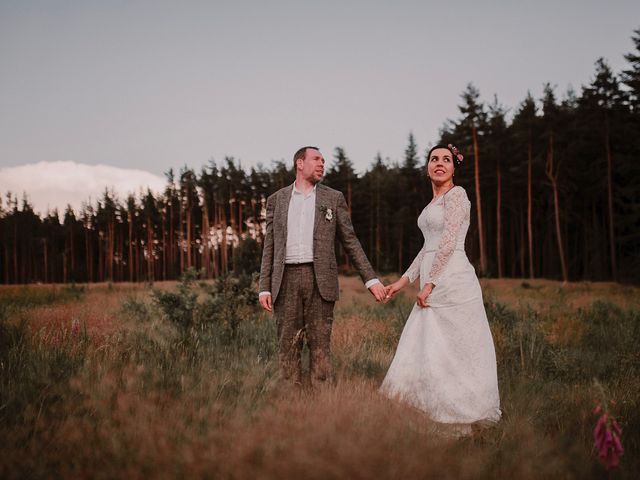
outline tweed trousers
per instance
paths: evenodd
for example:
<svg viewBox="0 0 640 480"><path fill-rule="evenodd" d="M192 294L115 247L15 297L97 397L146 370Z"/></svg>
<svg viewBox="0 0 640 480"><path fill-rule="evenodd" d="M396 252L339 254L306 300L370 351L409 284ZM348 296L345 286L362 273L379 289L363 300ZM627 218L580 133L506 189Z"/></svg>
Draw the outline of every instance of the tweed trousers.
<svg viewBox="0 0 640 480"><path fill-rule="evenodd" d="M334 303L322 299L316 282L312 264L285 265L281 289L274 305L274 314L276 319L281 373L284 379L299 385L303 383L301 354L305 337L310 353L309 371L312 385L324 383L332 377L330 350Z"/></svg>

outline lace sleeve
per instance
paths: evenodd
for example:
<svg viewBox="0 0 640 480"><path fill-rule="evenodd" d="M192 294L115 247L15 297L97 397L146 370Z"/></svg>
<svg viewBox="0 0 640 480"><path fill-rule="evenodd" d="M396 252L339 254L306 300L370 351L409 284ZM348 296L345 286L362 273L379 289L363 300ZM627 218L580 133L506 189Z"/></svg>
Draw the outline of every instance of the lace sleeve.
<svg viewBox="0 0 640 480"><path fill-rule="evenodd" d="M444 203L444 228L432 266L425 283L430 283L437 284L439 279L443 273L448 262L456 247L458 234L468 212L469 204L465 190L461 187L455 187L445 194Z"/></svg>
<svg viewBox="0 0 640 480"><path fill-rule="evenodd" d="M402 276L409 278L409 283L413 283L420 274L420 269L423 257L424 257L426 249L426 244L425 244L415 258L407 270Z"/></svg>

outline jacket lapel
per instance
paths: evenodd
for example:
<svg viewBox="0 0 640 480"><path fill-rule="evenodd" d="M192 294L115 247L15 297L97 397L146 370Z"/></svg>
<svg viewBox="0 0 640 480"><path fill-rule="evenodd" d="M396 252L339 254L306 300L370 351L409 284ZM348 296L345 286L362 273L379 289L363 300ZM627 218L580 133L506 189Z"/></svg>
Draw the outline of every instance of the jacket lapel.
<svg viewBox="0 0 640 480"><path fill-rule="evenodd" d="M293 189L293 184L284 189L281 195L278 203L280 204L279 212L280 222L284 227L284 235L283 237L286 243L288 232L288 214L289 206Z"/></svg>
<svg viewBox="0 0 640 480"><path fill-rule="evenodd" d="M326 215L326 212L322 212L319 208L323 206L327 207L328 205L326 195L326 191L323 185L317 183L316 191L316 195L314 215L314 236L322 218Z"/></svg>

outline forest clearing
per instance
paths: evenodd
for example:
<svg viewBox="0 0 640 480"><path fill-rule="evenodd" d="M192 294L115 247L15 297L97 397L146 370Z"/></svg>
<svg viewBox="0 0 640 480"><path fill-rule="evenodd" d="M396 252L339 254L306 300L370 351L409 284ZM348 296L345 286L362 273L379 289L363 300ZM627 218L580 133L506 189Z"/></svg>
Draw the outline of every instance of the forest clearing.
<svg viewBox="0 0 640 480"><path fill-rule="evenodd" d="M610 283L570 283L542 280L481 280L487 312L496 348L503 420L495 427L480 431L470 438L448 438L420 413L376 393L391 361L403 325L413 302L413 290L385 305L377 305L356 277L342 277L333 333L334 385L319 391L292 392L278 383L275 324L255 303L254 283L230 278L213 284L189 278L181 283L122 284L6 286L0 288L0 434L0 477L5 478L290 478L412 478L430 476L444 478L602 478L606 473L594 447L595 406L608 409L622 427L621 439L625 450L614 476L633 479L639 468L640 434L640 358L637 346L640 335L640 288Z"/></svg>

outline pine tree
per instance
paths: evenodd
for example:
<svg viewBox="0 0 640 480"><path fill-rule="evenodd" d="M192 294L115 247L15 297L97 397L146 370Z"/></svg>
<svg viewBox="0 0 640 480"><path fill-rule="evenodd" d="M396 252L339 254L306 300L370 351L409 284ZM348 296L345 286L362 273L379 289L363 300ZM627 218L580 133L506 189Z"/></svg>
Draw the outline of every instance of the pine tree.
<svg viewBox="0 0 640 480"><path fill-rule="evenodd" d="M526 153L527 177L527 238L529 266L529 278L533 279L535 277L533 240L534 236L533 225L533 151L534 145L533 138L536 133L537 111L535 101L529 92L526 98L521 104L514 118L512 125L515 130L516 134L522 136L519 145L525 144L524 150Z"/></svg>
<svg viewBox="0 0 640 480"><path fill-rule="evenodd" d="M612 278L616 281L618 277L614 209L613 205L614 199L614 189L613 174L614 154L612 150L611 131L611 123L616 120L615 115L619 115L624 103L624 96L617 79L604 59L600 58L596 63L596 72L595 77L591 84L583 89L583 104L588 105L600 118L598 130L602 132L602 143L606 161L606 169L608 233L611 271Z"/></svg>
<svg viewBox="0 0 640 480"><path fill-rule="evenodd" d="M622 72L622 81L629 89L629 103L634 113L640 116L640 28L634 31L634 35L632 38L635 48L635 52L625 54L624 58L630 63L630 67Z"/></svg>
<svg viewBox="0 0 640 480"><path fill-rule="evenodd" d="M352 195L355 181L357 180L353 164L342 147L336 147L334 153L334 161L331 167L325 176L325 182L333 188L342 192L345 197L350 217L352 217L352 208L353 202ZM349 258L345 255L341 243L338 250L340 258L344 259L348 270L350 267Z"/></svg>
<svg viewBox="0 0 640 480"><path fill-rule="evenodd" d="M142 213L145 232L146 230L145 250L144 254L146 258L147 270L147 282L153 282L155 278L155 260L157 255L155 246L157 237L155 230L158 222L159 212L157 208L156 200L151 192L148 188L146 194L142 200Z"/></svg>
<svg viewBox="0 0 640 480"><path fill-rule="evenodd" d="M473 148L474 170L474 176L477 222L480 253L480 268L482 273L486 273L488 269L488 262L485 244L485 235L483 222L482 199L480 185L479 137L483 132L486 127L486 115L483 104L479 102L480 93L477 88L470 83L461 96L464 103L458 107L463 116L461 125L470 135Z"/></svg>
<svg viewBox="0 0 640 480"><path fill-rule="evenodd" d="M502 219L502 165L508 145L508 133L506 121L506 109L498 101L495 95L493 104L489 108L488 137L488 141L491 146L491 155L495 161L496 175L496 255L499 279L504 276L503 261L503 242Z"/></svg>
<svg viewBox="0 0 640 480"><path fill-rule="evenodd" d="M558 126L559 110L553 89L548 83L544 88L543 107L544 119L546 126L546 136L548 141L547 156L545 171L547 177L550 182L552 190L557 243L561 266L563 282L568 282L568 272L563 239L561 224L558 188L558 177L560 170L561 160L556 153L556 137Z"/></svg>
<svg viewBox="0 0 640 480"><path fill-rule="evenodd" d="M76 281L76 280L75 243L76 219L75 214L71 206L68 203L65 213L63 223L65 234L65 240L63 274L63 283L69 281L67 269L69 268L71 281Z"/></svg>

